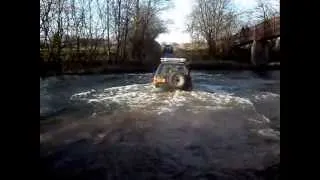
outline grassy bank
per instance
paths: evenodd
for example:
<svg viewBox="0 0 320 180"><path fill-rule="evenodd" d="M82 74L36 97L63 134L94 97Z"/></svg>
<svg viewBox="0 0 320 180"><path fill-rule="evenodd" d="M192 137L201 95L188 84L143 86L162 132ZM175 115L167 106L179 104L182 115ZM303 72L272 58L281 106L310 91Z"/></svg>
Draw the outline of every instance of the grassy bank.
<svg viewBox="0 0 320 180"><path fill-rule="evenodd" d="M100 74L121 73L140 73L151 72L156 68L156 64L145 64L137 62L111 64L105 61L83 61L67 62L63 61L65 62L42 62L40 66L41 66L40 76L44 77L58 75L73 75Z"/></svg>
<svg viewBox="0 0 320 180"><path fill-rule="evenodd" d="M122 73L141 73L154 72L160 62L160 59L150 59L139 61L128 58L124 60L116 58L113 54L108 55L102 52L98 52L94 54L89 54L88 51L74 52L70 54L65 52L62 53L58 62L56 59L50 61L46 59L47 53L42 51L40 54L40 76L44 77L56 75L74 75L99 74ZM268 65L261 67L256 67L250 63L249 57L246 57L248 53L244 52L245 55L229 58L233 61L218 56L213 58L208 55L207 49L177 49L175 52L175 56L179 57L183 57L187 59L191 70L280 70L280 63L269 63Z"/></svg>
<svg viewBox="0 0 320 180"><path fill-rule="evenodd" d="M191 69L196 70L280 70L280 63L270 63L264 66L262 66L258 67L248 63L240 63L235 61L221 60L215 60L217 61L212 60L209 60L205 61L192 61L189 66Z"/></svg>
<svg viewBox="0 0 320 180"><path fill-rule="evenodd" d="M151 73L156 70L157 66L153 65L137 64L129 64L107 65L96 65L100 63L94 63L94 65L88 66L73 66L79 68L62 68L62 71L52 70L42 72L42 77L52 76L59 75L79 75L100 74L106 74L129 73ZM189 63L190 70L251 70L255 71L274 70L280 70L280 63L269 63L268 65L261 67L256 67L250 64L239 63L234 61L219 61L210 60L206 61L193 61ZM88 62L85 63L88 64Z"/></svg>

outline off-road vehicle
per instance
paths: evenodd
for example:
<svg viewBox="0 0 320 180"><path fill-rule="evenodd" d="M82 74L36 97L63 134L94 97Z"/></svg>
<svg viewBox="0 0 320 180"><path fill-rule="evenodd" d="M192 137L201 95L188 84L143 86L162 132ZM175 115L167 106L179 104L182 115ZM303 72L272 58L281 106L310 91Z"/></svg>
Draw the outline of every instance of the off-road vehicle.
<svg viewBox="0 0 320 180"><path fill-rule="evenodd" d="M192 90L192 82L191 80L190 71L186 63L186 59L182 58L161 58L161 62L156 71L153 79L153 83L156 88L173 89L188 90Z"/></svg>

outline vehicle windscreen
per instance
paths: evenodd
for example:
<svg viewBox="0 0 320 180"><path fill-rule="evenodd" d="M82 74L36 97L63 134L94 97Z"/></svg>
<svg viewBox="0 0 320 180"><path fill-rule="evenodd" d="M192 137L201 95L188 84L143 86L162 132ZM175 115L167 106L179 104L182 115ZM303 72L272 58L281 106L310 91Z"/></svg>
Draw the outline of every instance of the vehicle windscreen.
<svg viewBox="0 0 320 180"><path fill-rule="evenodd" d="M159 66L156 74L159 75L168 75L170 73L174 72L178 72L182 73L187 74L187 70L184 64L160 64L160 66Z"/></svg>

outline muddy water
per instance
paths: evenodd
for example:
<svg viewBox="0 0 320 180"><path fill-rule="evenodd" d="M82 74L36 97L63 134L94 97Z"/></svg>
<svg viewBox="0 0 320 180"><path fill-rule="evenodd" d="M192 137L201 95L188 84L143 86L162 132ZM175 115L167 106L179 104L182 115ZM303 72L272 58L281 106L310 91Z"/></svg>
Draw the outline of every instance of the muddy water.
<svg viewBox="0 0 320 180"><path fill-rule="evenodd" d="M272 166L280 164L280 71L274 71L259 75L248 71L240 72L192 72L194 90L190 92L180 91L165 92L154 89L150 83L153 74L139 74L84 76L68 76L40 80L40 158L43 169L47 176L54 174L56 179L197 179L210 179L214 178L229 179L246 179L269 178L277 174Z"/></svg>

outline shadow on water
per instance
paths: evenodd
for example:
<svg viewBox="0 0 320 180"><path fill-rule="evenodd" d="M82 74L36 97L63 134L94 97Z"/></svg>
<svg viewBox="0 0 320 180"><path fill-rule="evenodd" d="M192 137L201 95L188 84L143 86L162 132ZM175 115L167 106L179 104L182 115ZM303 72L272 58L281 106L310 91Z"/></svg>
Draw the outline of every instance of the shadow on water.
<svg viewBox="0 0 320 180"><path fill-rule="evenodd" d="M270 79L274 76L272 76L272 71L260 70L255 70L253 71L252 71L254 75L262 79Z"/></svg>
<svg viewBox="0 0 320 180"><path fill-rule="evenodd" d="M97 148L95 144L87 140L81 140L58 147L55 151L49 155L40 157L40 171L43 173L41 179L78 180L92 179L99 180L108 179L112 180L133 179L141 180L148 179L218 179L239 180L270 179L275 180L280 179L280 164L279 162L261 170L244 168L242 169L228 169L211 166L205 167L196 167L183 164L182 160L178 159L175 154L171 154L163 151L159 148L143 145L145 144L131 144L121 137L119 137L118 142L104 142L103 148ZM86 155L81 154L82 149L89 151ZM194 151L202 150L198 147L193 147ZM93 156L92 154L97 152L99 150L99 155ZM197 152L194 152L195 156Z"/></svg>
<svg viewBox="0 0 320 180"><path fill-rule="evenodd" d="M236 145L244 140L235 137L247 132L238 131L240 121L233 125L229 124L229 129L223 129L222 123L215 128L211 122L191 122L196 117L200 119L208 119L210 115L177 114L173 117L168 114L160 117L138 113L125 113L120 115L116 114L107 116L102 116L89 122L63 124L62 129L57 128L49 135L40 136L40 167L43 174L42 179L93 179L97 180L108 179L183 179L279 179L280 169L280 159L276 158L263 168L259 168L252 157L239 157L239 154L247 154L240 151L247 152L249 147L240 147ZM219 156L229 152L231 157L220 158ZM223 113L216 117L221 117L226 114ZM221 159L223 165L219 166ZM254 139L251 143L256 143ZM211 153L214 148L215 153Z"/></svg>
<svg viewBox="0 0 320 180"><path fill-rule="evenodd" d="M260 66L262 67L258 67L253 70L252 69L252 73L256 75L258 77L264 79L274 79L272 78L280 79L280 76L279 72L281 71L277 70L269 70L264 66Z"/></svg>

